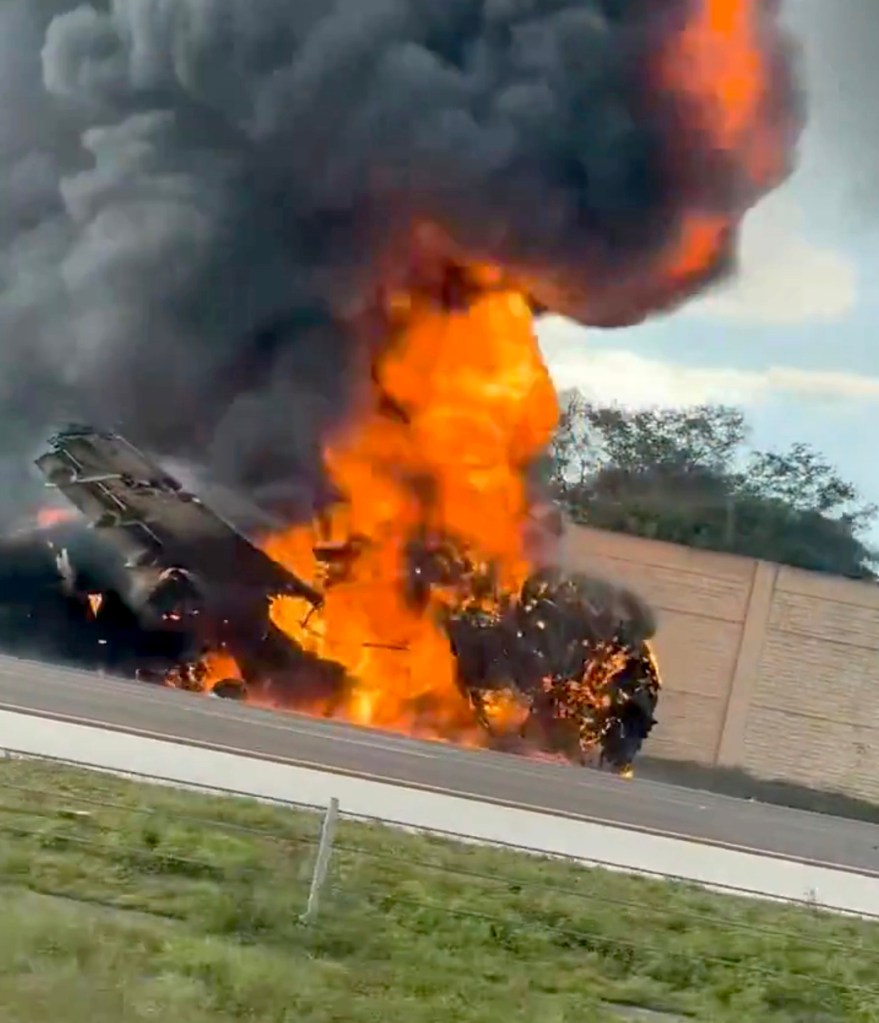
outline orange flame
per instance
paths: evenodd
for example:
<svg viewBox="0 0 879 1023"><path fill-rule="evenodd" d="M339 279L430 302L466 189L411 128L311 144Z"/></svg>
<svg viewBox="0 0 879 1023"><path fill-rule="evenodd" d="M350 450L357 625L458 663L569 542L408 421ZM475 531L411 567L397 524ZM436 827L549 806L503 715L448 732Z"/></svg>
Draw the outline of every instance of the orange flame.
<svg viewBox="0 0 879 1023"><path fill-rule="evenodd" d="M704 112L694 127L707 133L719 150L738 153L756 184L768 184L782 171L787 161L786 137L772 130L776 119L766 106L770 92L770 69L763 55L769 50L763 35L763 12L767 7L766 0L699 0L695 14L673 46L666 72L666 85L694 98Z"/></svg>
<svg viewBox="0 0 879 1023"><path fill-rule="evenodd" d="M525 297L493 268L468 269L471 296L466 306L452 309L417 291L394 297L387 307L396 332L375 366L371 386L350 426L325 452L326 466L345 500L310 528L293 528L266 541L267 552L298 575L324 588L327 602L318 614L294 598L278 598L271 609L274 623L308 651L343 665L352 683L340 705L311 709L378 726L474 741L480 736L472 707L459 690L448 638L438 619L440 597L430 595L421 610L407 595L407 544L414 539L449 537L479 563L492 565L503 590L515 592L531 570L526 534L529 510L523 470L549 441L557 419L556 397L534 337L531 311ZM669 101L680 123L681 156L696 137L695 155L717 156L719 172L731 167L753 187L743 191L742 207L780 181L787 168L790 119L786 111L771 109L777 101L768 54L778 52L765 33L776 29L766 0L690 0L687 18L672 29L658 53L651 87ZM668 294L682 294L726 258L738 225L738 216L716 210L705 190L696 188L691 204L680 216L672 240L656 262L632 272L632 287L646 290L660 306ZM489 693L481 710L489 723L516 726L524 710L510 694ZM582 679L585 700L603 692L601 680ZM535 291L551 286L546 279L535 283ZM450 249L440 244L440 266ZM681 179L682 195L689 195L687 180ZM696 177L705 184L704 164ZM595 671L613 671L606 663Z"/></svg>
<svg viewBox="0 0 879 1023"><path fill-rule="evenodd" d="M48 507L44 507L39 509L36 514L36 523L39 529L47 529L65 522L70 521L75 517L75 513L68 509Z"/></svg>
<svg viewBox="0 0 879 1023"><path fill-rule="evenodd" d="M482 291L467 309L445 310L428 298L412 298L396 307L403 320L397 337L378 363L362 415L326 453L326 464L347 502L329 513L328 538L343 543L353 537L364 538L346 577L327 589L324 611L310 619L302 603L291 598L278 598L272 612L275 623L309 651L343 664L353 681L349 697L335 712L356 722L462 738L476 734L472 710L458 689L449 641L430 606L421 614L405 596L406 544L416 536L451 536L479 559L494 564L505 588L517 589L529 572L524 526L530 509L522 471L550 439L558 414L555 392L537 346L530 308L522 294L497 284ZM314 552L316 530L294 529L267 542L267 553L305 578L318 579L320 571ZM484 281L497 277L482 271Z"/></svg>
<svg viewBox="0 0 879 1023"><path fill-rule="evenodd" d="M205 691L209 691L219 682L230 679L241 680L241 674L239 666L234 658L225 651L212 651L203 658L204 676L202 681Z"/></svg>
<svg viewBox="0 0 879 1023"><path fill-rule="evenodd" d="M658 81L664 91L678 98L686 109L684 131L697 133L714 151L741 167L755 189L761 191L774 185L784 173L788 160L788 137L782 129L779 112L768 109L772 69L764 56L769 50L764 34L766 0L693 0L692 15L670 39L659 58ZM717 216L706 210L685 210L676 241L665 255L664 265L667 278L674 282L691 280L712 264L723 249L726 236L734 226L727 217Z"/></svg>

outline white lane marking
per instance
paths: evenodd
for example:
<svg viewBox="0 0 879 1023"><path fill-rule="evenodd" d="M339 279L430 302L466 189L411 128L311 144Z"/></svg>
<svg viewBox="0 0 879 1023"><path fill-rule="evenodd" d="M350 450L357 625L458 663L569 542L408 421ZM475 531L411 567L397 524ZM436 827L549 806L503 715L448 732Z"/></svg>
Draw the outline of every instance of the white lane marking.
<svg viewBox="0 0 879 1023"><path fill-rule="evenodd" d="M776 858L506 806L294 766L44 718L0 711L0 736L10 737L0 744L18 753L52 757L120 773L159 776L169 782L219 789L221 779L233 779L236 791L258 798L324 805L334 796L348 814L378 818L394 825L455 833L469 839L525 847L536 852L602 862L615 869L679 877L704 885L740 889L770 898L802 900L847 913L879 916L879 877Z"/></svg>
<svg viewBox="0 0 879 1023"><path fill-rule="evenodd" d="M649 799L650 808L661 811L660 803L688 811L734 815L750 826L762 824L771 829L782 818L786 831L795 829L805 838L832 830L836 823L843 823L847 830L858 829L860 838L869 841L866 829L874 831L879 848L879 829L868 822L844 819L720 794L685 790L662 783L636 778L633 784L606 774L593 776L572 766L514 757L493 751L461 747L442 741L421 740L394 733L384 733L339 721L314 718L292 712L274 711L250 707L239 718L238 707L216 705L193 694L185 694L125 679L0 655L0 677L18 683L23 668L44 684L62 687L68 694L72 689L89 695L112 694L116 702L167 709L170 700L179 699L180 714L230 722L238 721L249 727L294 737L301 737L422 759L454 759L461 763L471 763L481 771L540 780L545 785L572 787L606 796L616 789L623 800L634 786L640 799ZM31 707L0 702L1 706L27 714ZM123 728L118 724L95 720L97 727ZM696 801L707 797L717 806L698 805ZM626 826L625 821L613 820L617 825ZM182 734L173 738L186 739Z"/></svg>
<svg viewBox="0 0 879 1023"><path fill-rule="evenodd" d="M556 818L565 818L655 836L697 843L706 847L715 847L783 861L852 872L879 878L879 871L844 863L800 856L696 834L647 826L584 812L568 811L534 801L519 801L464 789L453 789L439 785L361 770L323 764L311 760L257 751L251 748L231 746L212 741L176 737L168 733L121 726L62 714L35 714L62 724L69 724L164 742L192 749L200 749L270 762L285 766L313 770L328 774L383 783L399 788L451 796L480 803L540 813ZM0 709L21 717L18 708L7 708L0 704Z"/></svg>
<svg viewBox="0 0 879 1023"><path fill-rule="evenodd" d="M251 707L246 710L261 710L259 716L248 714L236 717L237 707L216 708L194 694L187 695L125 680L111 680L104 676L72 672L71 681L62 684L66 693L75 690L94 696L97 689L111 691L118 702L123 692L131 704L167 709L169 699L187 700L185 713L189 716L242 722L248 726L293 736L303 736L320 741L339 742L372 750L427 759L454 759L461 763L473 763L481 773L493 772L507 778L520 777L532 780L539 776L543 784L578 788L607 795L614 785L622 795L630 787L630 783L606 774L594 777L571 765L517 757L492 751L460 747L444 741L419 740L395 734L385 735L344 722L330 721L279 711L273 712ZM693 795L682 793L662 798L663 803L694 810ZM0 705L26 713L32 708L0 702ZM97 727L123 727L115 723L92 719ZM54 671L54 666L39 665L44 675ZM0 679L7 671L0 661ZM175 738L188 738L177 734ZM654 798L653 805L660 801Z"/></svg>

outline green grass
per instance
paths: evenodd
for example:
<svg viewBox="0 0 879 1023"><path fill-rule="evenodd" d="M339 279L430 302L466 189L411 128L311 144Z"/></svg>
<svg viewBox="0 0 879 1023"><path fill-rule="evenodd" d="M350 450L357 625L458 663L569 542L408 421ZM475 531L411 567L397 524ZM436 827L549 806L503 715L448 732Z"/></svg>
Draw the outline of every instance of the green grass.
<svg viewBox="0 0 879 1023"><path fill-rule="evenodd" d="M315 814L151 786L34 762L4 761L0 763L0 1012L3 1023L102 1023L163 1019L200 1023L397 1023L583 1023L619 1019L613 1004L669 1010L708 1023L745 1023L853 1021L879 1023L879 925L793 908L709 894L695 887L663 883L355 823L341 823L321 915L312 930L300 924L320 821Z"/></svg>

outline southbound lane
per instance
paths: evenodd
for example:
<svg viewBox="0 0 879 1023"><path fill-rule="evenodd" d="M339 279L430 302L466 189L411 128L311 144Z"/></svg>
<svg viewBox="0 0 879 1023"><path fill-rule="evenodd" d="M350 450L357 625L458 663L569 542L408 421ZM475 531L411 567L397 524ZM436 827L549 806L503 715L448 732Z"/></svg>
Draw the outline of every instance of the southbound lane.
<svg viewBox="0 0 879 1023"><path fill-rule="evenodd" d="M292 714L274 712L175 691L7 657L0 657L0 709L56 718L232 752L522 807L747 849L879 874L879 826L779 807L638 779L630 780L559 764L423 741ZM0 736L0 746L14 747L14 736ZM218 783L234 787L234 779L218 779Z"/></svg>

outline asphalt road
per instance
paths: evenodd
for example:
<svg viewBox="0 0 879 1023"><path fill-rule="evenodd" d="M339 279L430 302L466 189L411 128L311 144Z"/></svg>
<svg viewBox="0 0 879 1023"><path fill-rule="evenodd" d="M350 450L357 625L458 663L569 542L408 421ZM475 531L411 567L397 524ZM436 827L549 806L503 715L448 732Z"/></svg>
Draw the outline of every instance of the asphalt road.
<svg viewBox="0 0 879 1023"><path fill-rule="evenodd" d="M0 709L42 715L281 761L553 813L879 874L879 826L737 799L638 779L626 780L570 766L408 738L302 716L268 711L165 689L0 656ZM14 736L0 737L0 746L14 747ZM224 777L217 782L234 788L234 779Z"/></svg>

